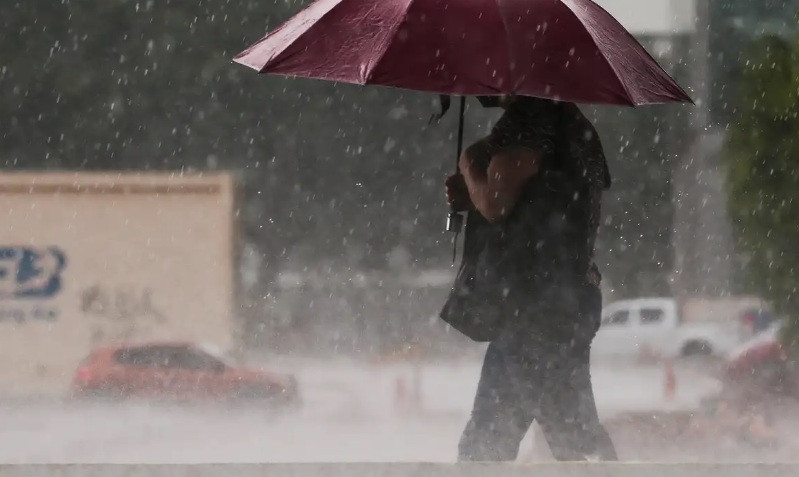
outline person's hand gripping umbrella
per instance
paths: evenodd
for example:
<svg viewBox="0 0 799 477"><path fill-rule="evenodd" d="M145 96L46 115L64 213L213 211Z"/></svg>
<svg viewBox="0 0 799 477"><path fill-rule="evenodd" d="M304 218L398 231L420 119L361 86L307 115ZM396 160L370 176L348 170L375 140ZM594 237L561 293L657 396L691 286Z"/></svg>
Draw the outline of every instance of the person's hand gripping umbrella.
<svg viewBox="0 0 799 477"><path fill-rule="evenodd" d="M524 95L580 103L636 106L648 104L692 101L685 92L611 15L591 0L317 0L272 32L236 56L234 61L263 73L312 78L365 85L374 84L447 95L461 95L457 152L462 148L465 95ZM458 232L462 224L461 215L451 212L447 230Z"/></svg>

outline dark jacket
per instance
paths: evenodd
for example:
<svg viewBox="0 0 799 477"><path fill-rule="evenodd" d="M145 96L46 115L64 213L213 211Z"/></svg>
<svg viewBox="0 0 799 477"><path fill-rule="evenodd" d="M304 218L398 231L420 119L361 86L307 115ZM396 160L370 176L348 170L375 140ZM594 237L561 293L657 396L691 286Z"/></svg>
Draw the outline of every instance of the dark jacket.
<svg viewBox="0 0 799 477"><path fill-rule="evenodd" d="M532 149L541 156L542 164L538 172L525 187L524 192L505 221L493 227L493 232L483 232L489 237L487 259L497 264L504 277L522 281L526 285L544 285L557 281L584 278L593 262L595 240L600 219L602 191L610 186L610 179L601 143L595 129L575 105L530 98L524 98L510 107L496 125L489 139L494 148L518 146Z"/></svg>
<svg viewBox="0 0 799 477"><path fill-rule="evenodd" d="M444 320L474 339L484 341L493 339L505 320L530 321L529 314L540 315L541 306L554 305L576 294L569 291L585 285L593 263L594 244L599 223L601 192L611 184L601 144L594 128L575 105L523 97L509 107L485 141L490 149L525 147L537 152L543 161L539 171L527 184L521 197L505 221L498 224L491 224L474 211L467 218L463 262L449 299L441 315Z"/></svg>

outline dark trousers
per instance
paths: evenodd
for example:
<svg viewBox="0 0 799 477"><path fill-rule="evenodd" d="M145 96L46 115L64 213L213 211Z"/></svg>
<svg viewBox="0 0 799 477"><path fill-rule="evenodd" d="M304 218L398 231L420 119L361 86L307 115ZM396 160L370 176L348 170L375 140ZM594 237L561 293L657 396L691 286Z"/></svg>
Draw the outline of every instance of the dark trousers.
<svg viewBox="0 0 799 477"><path fill-rule="evenodd" d="M580 461L595 457L602 460L617 460L616 453L609 436L599 421L592 389L589 366L590 342L596 331L601 310L601 296L597 307L596 296L599 290L589 291L590 296L585 296L584 290L562 289L555 294L562 295L560 301L545 300L535 305L534 316L522 326L509 325L502 335L488 345L471 417L463 433L459 446L459 461L508 461L516 459L520 442L534 421L538 422L555 458L562 461ZM567 332L548 333L540 324L556 319L559 325L569 324Z"/></svg>

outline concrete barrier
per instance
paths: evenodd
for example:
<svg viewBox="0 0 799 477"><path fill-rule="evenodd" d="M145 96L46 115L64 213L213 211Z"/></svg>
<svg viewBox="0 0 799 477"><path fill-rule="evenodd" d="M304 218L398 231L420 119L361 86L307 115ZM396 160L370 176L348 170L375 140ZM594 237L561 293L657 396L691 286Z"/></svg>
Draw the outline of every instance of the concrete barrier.
<svg viewBox="0 0 799 477"><path fill-rule="evenodd" d="M219 464L197 465L148 465L126 464L0 465L0 477L318 477L530 477L766 477L799 477L799 464L648 464L626 463L604 464L549 464L527 465L503 464L436 464L414 463L403 464L381 463L345 464Z"/></svg>

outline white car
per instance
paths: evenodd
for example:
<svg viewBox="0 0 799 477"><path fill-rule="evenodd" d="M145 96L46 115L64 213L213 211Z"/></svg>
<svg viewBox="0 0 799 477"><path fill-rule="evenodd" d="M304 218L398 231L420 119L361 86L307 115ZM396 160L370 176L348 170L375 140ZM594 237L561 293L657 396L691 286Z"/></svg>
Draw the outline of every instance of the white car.
<svg viewBox="0 0 799 477"><path fill-rule="evenodd" d="M650 353L657 356L668 357L695 355L725 354L740 343L740 333L736 322L725 323L715 322L681 323L676 300L669 298L642 298L614 302L605 307L602 314L602 323L592 345L592 354L596 356L635 355Z"/></svg>

